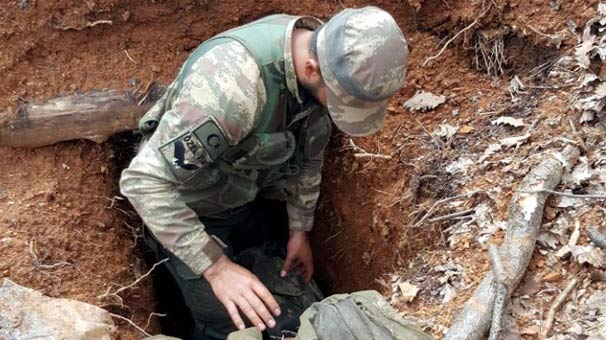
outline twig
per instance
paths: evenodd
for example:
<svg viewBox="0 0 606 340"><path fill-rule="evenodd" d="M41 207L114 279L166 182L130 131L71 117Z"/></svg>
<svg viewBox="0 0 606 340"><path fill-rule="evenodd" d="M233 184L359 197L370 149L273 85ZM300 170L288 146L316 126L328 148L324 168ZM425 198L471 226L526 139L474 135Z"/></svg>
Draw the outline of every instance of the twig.
<svg viewBox="0 0 606 340"><path fill-rule="evenodd" d="M432 140L434 140L442 150L444 150L446 146L439 138L437 138L429 132L426 128L419 120L415 118L415 120L417 123Z"/></svg>
<svg viewBox="0 0 606 340"><path fill-rule="evenodd" d="M550 333L552 329L555 319L556 314L563 304L568 296L576 285L577 283L577 279L573 278L562 292L560 293L558 297L550 308L547 315L545 322L545 326L541 329L541 339L545 339Z"/></svg>
<svg viewBox="0 0 606 340"><path fill-rule="evenodd" d="M133 247L136 247L138 242L138 240L141 236L140 237L136 229L129 224L125 221L123 221L124 225L130 230L134 238L134 243Z"/></svg>
<svg viewBox="0 0 606 340"><path fill-rule="evenodd" d="M110 198L106 196L98 196L96 197L104 198L112 203L106 208L112 208L115 206L117 199L118 201L122 201L126 198L116 195L114 197Z"/></svg>
<svg viewBox="0 0 606 340"><path fill-rule="evenodd" d="M540 189L542 190L520 190L520 193L533 194L546 193L560 196L578 198L582 199L586 198L591 199L606 199L606 194L570 194L568 193L545 189Z"/></svg>
<svg viewBox="0 0 606 340"><path fill-rule="evenodd" d="M73 264L65 261L61 261L51 265L47 265L41 264L38 265L37 268L42 269L53 269L60 266L69 266L73 267L75 265Z"/></svg>
<svg viewBox="0 0 606 340"><path fill-rule="evenodd" d="M169 260L169 258L166 258L154 264L150 270L145 274L141 276L134 281L130 284L126 286L122 287L118 289L114 292L113 293L109 293L109 288L107 292L97 297L99 299L101 299L110 296L118 296L119 298L118 294L126 290L134 287L142 280L146 277L150 275L153 270L159 265Z"/></svg>
<svg viewBox="0 0 606 340"><path fill-rule="evenodd" d="M580 221L578 217L576 217L574 222L575 228L571 234L568 244L571 247L576 245L580 237Z"/></svg>
<svg viewBox="0 0 606 340"><path fill-rule="evenodd" d="M147 329L149 326L151 322L153 316L162 317L166 317L167 315L167 313L157 313L153 312L149 314L146 325L144 328L145 329Z"/></svg>
<svg viewBox="0 0 606 340"><path fill-rule="evenodd" d="M466 198L475 194L479 192L480 191L473 191L473 192L465 194L450 197L439 200L435 202L421 219L416 223L415 223L414 227L417 227L423 224L433 213L436 208L440 205L448 202L454 200L462 198Z"/></svg>
<svg viewBox="0 0 606 340"><path fill-rule="evenodd" d="M127 58L136 65L138 65L138 63L132 58L128 52L128 50L126 49L124 49L124 52Z"/></svg>
<svg viewBox="0 0 606 340"><path fill-rule="evenodd" d="M497 292L493 312L490 333L488 340L495 340L499 339L503 315L506 303L507 293L507 277L498 248L494 245L490 245L488 248L489 257L493 272L495 276L497 285L496 290Z"/></svg>
<svg viewBox="0 0 606 340"><path fill-rule="evenodd" d="M109 315L115 318L117 318L124 321L128 323L140 332L147 337L151 337L151 335L143 329L134 323L134 322L127 318L113 313L109 313Z"/></svg>
<svg viewBox="0 0 606 340"><path fill-rule="evenodd" d="M473 208L462 211L456 212L449 214L433 218L428 220L428 222L432 223L452 219L463 216L464 217L468 216L464 216L474 212L476 210Z"/></svg>
<svg viewBox="0 0 606 340"><path fill-rule="evenodd" d="M435 59L439 58L441 55L445 50L459 35L475 26L484 15L491 9L492 5L491 3L470 25L469 25L460 31L452 38L446 42L439 52L435 55L428 58L423 62L422 66L425 67L428 62Z"/></svg>
<svg viewBox="0 0 606 340"><path fill-rule="evenodd" d="M548 38L553 39L553 36L542 32L535 28L529 24L526 24L527 27L534 32L540 35Z"/></svg>
<svg viewBox="0 0 606 340"><path fill-rule="evenodd" d="M393 158L392 157L388 155L377 154L369 153L356 153L355 152L354 157L359 159L362 158L372 158L389 160Z"/></svg>
<svg viewBox="0 0 606 340"><path fill-rule="evenodd" d="M587 152L587 148L583 139L578 132L572 118L569 118L569 123L571 127L573 133L578 141L579 145L582 149L582 151Z"/></svg>
<svg viewBox="0 0 606 340"><path fill-rule="evenodd" d="M40 263L42 262L38 257L35 250L35 245L33 240L32 239L29 243L29 252L32 256L34 260L34 266L36 269L49 270L62 266L69 266L74 267L74 264L64 261L60 261L53 264L49 264L49 265Z"/></svg>
<svg viewBox="0 0 606 340"><path fill-rule="evenodd" d="M75 30L79 31L83 30L87 28L91 28L101 24L105 24L112 25L114 21L110 20L100 20L92 22L87 22L85 26L80 28L69 26L60 27L60 29L65 31L70 30Z"/></svg>
<svg viewBox="0 0 606 340"><path fill-rule="evenodd" d="M140 100L139 99L138 106L141 106L145 101L148 97L151 91L153 83L154 83L154 79L152 78L147 84L142 93L144 94Z"/></svg>
<svg viewBox="0 0 606 340"><path fill-rule="evenodd" d="M349 141L350 146L353 151L354 149L354 157L359 159L362 158L371 158L384 159L388 160L393 158L392 157L388 155L384 155L380 154L370 153L364 149L360 147L355 144L352 138L350 138Z"/></svg>
<svg viewBox="0 0 606 340"><path fill-rule="evenodd" d="M34 248L34 242L32 239L29 243L29 251L32 256L34 259L34 263L36 268L39 264L38 256L37 255Z"/></svg>
<svg viewBox="0 0 606 340"><path fill-rule="evenodd" d="M343 230L341 230L332 235L326 238L323 242L324 244L337 237L343 233Z"/></svg>

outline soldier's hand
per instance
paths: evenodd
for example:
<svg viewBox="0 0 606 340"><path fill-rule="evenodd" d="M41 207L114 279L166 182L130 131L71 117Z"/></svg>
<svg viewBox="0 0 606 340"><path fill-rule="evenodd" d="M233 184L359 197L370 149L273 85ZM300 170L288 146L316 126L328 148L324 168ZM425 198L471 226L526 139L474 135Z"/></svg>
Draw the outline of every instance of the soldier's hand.
<svg viewBox="0 0 606 340"><path fill-rule="evenodd" d="M287 255L280 276L285 278L291 270L298 268L297 274L301 274L305 273L305 279L306 283L309 283L313 275L314 268L313 265L313 257L307 234L307 232L301 231L291 231L287 247Z"/></svg>
<svg viewBox="0 0 606 340"><path fill-rule="evenodd" d="M238 329L244 329L245 325L239 313L238 309L243 312L246 316L259 330L264 331L266 327L273 328L276 324L272 314L276 316L280 316L280 309L278 304L270 292L254 274L230 260L224 254L220 259L202 273L205 278L210 284L214 293L226 308L232 320Z"/></svg>

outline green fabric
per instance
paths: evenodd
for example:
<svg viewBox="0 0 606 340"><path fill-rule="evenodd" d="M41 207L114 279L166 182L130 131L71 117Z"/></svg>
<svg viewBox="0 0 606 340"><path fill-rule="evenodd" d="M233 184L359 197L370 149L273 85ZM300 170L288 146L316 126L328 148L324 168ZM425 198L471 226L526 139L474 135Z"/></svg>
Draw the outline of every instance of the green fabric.
<svg viewBox="0 0 606 340"><path fill-rule="evenodd" d="M330 131L330 122L324 111L318 113L310 98L303 108L288 90L285 79L285 59L284 42L289 23L297 17L282 14L272 15L222 33L204 42L190 55L180 71L175 88L174 93L179 93L183 83L197 59L216 46L234 40L242 44L255 59L260 71L266 91L266 102L253 132L237 145L229 147L215 163L224 174L230 175L227 181L229 190L222 192L217 203L224 209L235 208L253 200L267 183L272 183L273 190L265 192L263 197L272 199L285 200L288 194L285 190L289 183L295 181L306 156L321 155L329 139ZM161 113L166 110L151 110L139 121L139 127L146 138L150 136L161 118ZM194 200L200 200L197 195ZM212 164L209 169L216 167Z"/></svg>
<svg viewBox="0 0 606 340"><path fill-rule="evenodd" d="M228 336L227 340L262 340L263 338L261 332L256 328L249 328L233 333L232 333Z"/></svg>
<svg viewBox="0 0 606 340"><path fill-rule="evenodd" d="M295 340L386 340L432 340L432 337L420 331L417 326L402 319L384 300L378 292L369 290L346 294L333 295L307 309L300 318L301 324ZM231 333L227 340L262 340L262 336L251 329Z"/></svg>

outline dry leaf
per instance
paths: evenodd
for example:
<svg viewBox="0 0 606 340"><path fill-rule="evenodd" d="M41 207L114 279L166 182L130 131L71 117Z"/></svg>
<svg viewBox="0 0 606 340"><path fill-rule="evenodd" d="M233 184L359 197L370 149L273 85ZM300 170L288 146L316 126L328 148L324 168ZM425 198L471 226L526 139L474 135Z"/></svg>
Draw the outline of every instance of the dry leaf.
<svg viewBox="0 0 606 340"><path fill-rule="evenodd" d="M454 126L447 124L440 124L437 128L432 134L433 135L448 140L452 138L457 132L458 130L458 126Z"/></svg>
<svg viewBox="0 0 606 340"><path fill-rule="evenodd" d="M482 156L479 158L478 163L482 163L491 156L502 149L501 144L495 144L489 144L487 148L484 152Z"/></svg>
<svg viewBox="0 0 606 340"><path fill-rule="evenodd" d="M402 296L402 300L405 302L411 302L417 295L419 291L419 288L407 281L407 282L402 283L398 284L398 286L401 292Z"/></svg>
<svg viewBox="0 0 606 340"><path fill-rule="evenodd" d="M602 268L606 267L606 254L600 249L596 247L592 246L569 246L570 250L575 259L581 264L587 263L597 268Z"/></svg>
<svg viewBox="0 0 606 340"><path fill-rule="evenodd" d="M501 117L492 121L491 122L492 125L509 125L515 127L522 127L526 125L523 120L524 119L509 117Z"/></svg>
<svg viewBox="0 0 606 340"><path fill-rule="evenodd" d="M547 274L541 279L544 282L558 282L562 280L562 274L558 272L551 272Z"/></svg>
<svg viewBox="0 0 606 340"><path fill-rule="evenodd" d="M410 110L415 111L428 111L433 109L446 102L446 96L441 96L435 95L429 92L419 91L412 97L404 103L404 107Z"/></svg>

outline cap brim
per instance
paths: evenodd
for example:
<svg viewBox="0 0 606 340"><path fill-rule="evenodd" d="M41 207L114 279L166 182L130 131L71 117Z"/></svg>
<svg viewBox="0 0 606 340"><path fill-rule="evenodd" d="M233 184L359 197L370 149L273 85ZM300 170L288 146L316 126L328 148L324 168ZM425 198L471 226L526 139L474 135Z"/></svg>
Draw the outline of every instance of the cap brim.
<svg viewBox="0 0 606 340"><path fill-rule="evenodd" d="M382 128L384 124L385 115L386 111L387 101L379 102L373 102L359 101L352 97L348 98L353 100L344 101L343 98L327 88L327 100L329 113L336 126L342 131L353 136L366 136L374 134Z"/></svg>
<svg viewBox="0 0 606 340"><path fill-rule="evenodd" d="M324 36L325 28L322 28L318 35L317 49L319 62L323 78L327 88L327 104L329 113L336 126L342 131L353 136L367 136L375 133L383 127L386 112L387 100L377 101L366 101L360 100L348 93L339 83L335 75L328 66L326 51L326 47Z"/></svg>

